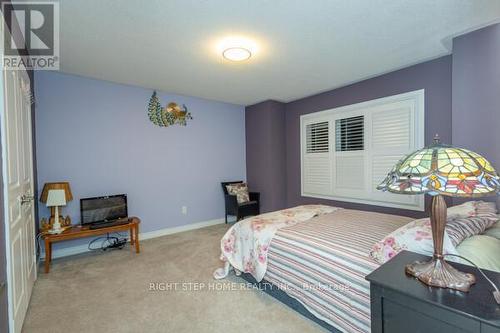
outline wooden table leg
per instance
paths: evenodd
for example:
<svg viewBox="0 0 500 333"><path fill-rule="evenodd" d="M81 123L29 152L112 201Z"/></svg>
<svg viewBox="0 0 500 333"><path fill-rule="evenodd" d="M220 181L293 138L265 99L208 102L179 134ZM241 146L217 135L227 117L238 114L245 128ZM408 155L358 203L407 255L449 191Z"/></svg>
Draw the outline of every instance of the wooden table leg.
<svg viewBox="0 0 500 333"><path fill-rule="evenodd" d="M50 242L48 238L46 238L45 241L45 273L49 273L51 260L52 253L51 252L52 243Z"/></svg>
<svg viewBox="0 0 500 333"><path fill-rule="evenodd" d="M135 231L134 232L134 240L136 251L136 253L140 253L139 235L139 225L137 222L134 227Z"/></svg>
<svg viewBox="0 0 500 333"><path fill-rule="evenodd" d="M131 225L129 232L130 230L130 242L131 248L134 244L135 240L135 236L134 233L135 235L134 228L136 227L132 226Z"/></svg>

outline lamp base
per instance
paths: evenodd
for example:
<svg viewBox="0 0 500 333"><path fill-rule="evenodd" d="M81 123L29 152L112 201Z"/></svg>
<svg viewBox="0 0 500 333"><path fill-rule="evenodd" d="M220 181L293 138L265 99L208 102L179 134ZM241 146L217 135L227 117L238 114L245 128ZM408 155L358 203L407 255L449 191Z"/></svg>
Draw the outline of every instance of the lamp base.
<svg viewBox="0 0 500 333"><path fill-rule="evenodd" d="M57 229L52 229L48 230L48 233L51 234L59 234L63 232L65 230L61 228Z"/></svg>
<svg viewBox="0 0 500 333"><path fill-rule="evenodd" d="M421 262L417 261L406 266L406 273L415 277L422 282L430 286L444 288L448 288L466 292L470 290L471 285L476 282L475 275L468 273L464 273L456 269L449 264L441 257L442 258L436 257L426 262Z"/></svg>

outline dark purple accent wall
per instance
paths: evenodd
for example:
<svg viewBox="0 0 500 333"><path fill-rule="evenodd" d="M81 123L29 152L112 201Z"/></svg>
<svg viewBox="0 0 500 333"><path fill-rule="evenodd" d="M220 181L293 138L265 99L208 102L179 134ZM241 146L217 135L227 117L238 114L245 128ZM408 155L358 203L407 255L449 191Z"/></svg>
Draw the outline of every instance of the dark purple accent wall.
<svg viewBox="0 0 500 333"><path fill-rule="evenodd" d="M291 102L286 104L272 101L268 101L247 107L246 118L247 160L247 176L249 184L263 192L265 211L276 209L284 206L289 207L310 203L322 203L349 208L419 217L425 213L406 210L302 197L300 185L301 178L300 169L300 116L309 113L384 97L421 89L425 89L425 144L431 143L434 135L438 132L443 142L451 143L452 135L451 85L452 69L452 56L446 56L351 85ZM283 111L285 120L284 129L279 122L283 116ZM279 197L284 190L286 194L286 201Z"/></svg>
<svg viewBox="0 0 500 333"><path fill-rule="evenodd" d="M380 212L418 217L423 216L422 212L343 202L301 197L300 148L300 116L309 113L398 94L421 89L425 89L425 144L431 143L434 135L438 132L443 142L450 143L452 134L451 123L451 72L452 66L451 55L440 58L396 71L344 87L291 102L286 105L286 130L287 206L294 206L309 203L323 203L347 208Z"/></svg>
<svg viewBox="0 0 500 333"><path fill-rule="evenodd" d="M261 192L261 212L267 212L282 209L286 207L286 179L285 175L286 169L285 163L286 159L285 130L285 104L274 101L267 101L258 104L246 107L245 112L246 140L246 153L247 181L251 191L257 191Z"/></svg>
<svg viewBox="0 0 500 333"><path fill-rule="evenodd" d="M496 24L458 37L453 40L453 93L452 97L453 115L452 122L453 126L452 137L454 145L464 147L479 153L488 159L496 169L500 171L500 24Z"/></svg>

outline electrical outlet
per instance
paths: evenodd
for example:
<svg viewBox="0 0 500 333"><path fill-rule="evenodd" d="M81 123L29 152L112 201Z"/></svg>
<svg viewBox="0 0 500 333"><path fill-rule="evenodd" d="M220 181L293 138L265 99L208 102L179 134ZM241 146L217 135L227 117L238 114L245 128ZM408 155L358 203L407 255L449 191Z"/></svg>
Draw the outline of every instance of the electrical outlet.
<svg viewBox="0 0 500 333"><path fill-rule="evenodd" d="M182 213L183 215L187 215L187 206L182 206Z"/></svg>

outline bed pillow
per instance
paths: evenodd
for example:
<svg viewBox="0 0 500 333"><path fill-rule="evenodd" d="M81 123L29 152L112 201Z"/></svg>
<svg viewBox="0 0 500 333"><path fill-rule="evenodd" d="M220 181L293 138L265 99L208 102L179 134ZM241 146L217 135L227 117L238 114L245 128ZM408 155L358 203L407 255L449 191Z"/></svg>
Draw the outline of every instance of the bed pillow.
<svg viewBox="0 0 500 333"><path fill-rule="evenodd" d="M490 270L500 272L500 256L497 254L500 253L500 240L486 235L477 235L464 240L457 248L457 252L462 256L472 261L479 267ZM471 265L464 261L460 261L467 265ZM448 258L451 260L456 261L455 259Z"/></svg>
<svg viewBox="0 0 500 333"><path fill-rule="evenodd" d="M489 215L487 216L496 215L498 212L495 202L476 201L476 214L479 215Z"/></svg>
<svg viewBox="0 0 500 333"><path fill-rule="evenodd" d="M226 185L227 192L231 195L236 195L238 204L246 203L246 202L250 201L248 188L246 183L233 183L235 184Z"/></svg>
<svg viewBox="0 0 500 333"><path fill-rule="evenodd" d="M403 250L407 250L426 255L432 256L434 250L432 238L432 232L429 218L415 220L401 227L388 235L380 241L374 244L370 253L371 258L372 258L379 263L382 264L391 259L396 255ZM446 232L444 235L444 240L443 253L457 254L455 247Z"/></svg>
<svg viewBox="0 0 500 333"><path fill-rule="evenodd" d="M450 207L447 210L447 218L450 219L458 218L463 217L468 217L475 216L476 214L476 206L475 201L469 201L462 204Z"/></svg>
<svg viewBox="0 0 500 333"><path fill-rule="evenodd" d="M493 237L500 240L500 221L499 221L485 231L483 234L488 236Z"/></svg>
<svg viewBox="0 0 500 333"><path fill-rule="evenodd" d="M458 246L464 239L481 234L487 229L494 225L498 220L496 204L492 202L476 201L470 201L456 207L462 207L452 211L452 215L448 216L446 230L455 247ZM473 206L474 213L470 212L465 214L466 210L471 210ZM462 208L467 206L467 209Z"/></svg>
<svg viewBox="0 0 500 333"><path fill-rule="evenodd" d="M455 206L447 208L447 218L449 219L464 218L476 216L481 215L493 215L497 214L496 204L492 202L476 201L469 201L462 204Z"/></svg>
<svg viewBox="0 0 500 333"><path fill-rule="evenodd" d="M456 247L466 239L473 236L482 234L486 230L494 225L498 222L498 218L496 214L486 214L482 215L477 215L472 217L464 218L448 219L446 226L446 232L450 238L454 246Z"/></svg>

